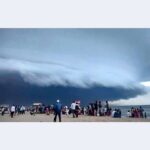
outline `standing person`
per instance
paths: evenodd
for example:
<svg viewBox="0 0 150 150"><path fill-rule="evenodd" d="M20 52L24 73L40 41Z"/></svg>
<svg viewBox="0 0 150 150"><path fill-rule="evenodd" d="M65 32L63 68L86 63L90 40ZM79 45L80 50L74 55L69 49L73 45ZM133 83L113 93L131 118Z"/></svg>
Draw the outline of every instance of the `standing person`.
<svg viewBox="0 0 150 150"><path fill-rule="evenodd" d="M105 107L104 110L104 114L106 117L107 113L107 107Z"/></svg>
<svg viewBox="0 0 150 150"><path fill-rule="evenodd" d="M144 109L140 106L139 110L140 112L140 117L143 118L144 116L143 111L144 113Z"/></svg>
<svg viewBox="0 0 150 150"><path fill-rule="evenodd" d="M147 113L145 111L144 116L145 120L147 117Z"/></svg>
<svg viewBox="0 0 150 150"><path fill-rule="evenodd" d="M71 111L73 115L73 118L75 118L75 112L76 104L74 100L71 105Z"/></svg>
<svg viewBox="0 0 150 150"><path fill-rule="evenodd" d="M99 103L100 102L96 101L95 106L96 112L96 116L97 116L101 115L98 113L100 112L99 109Z"/></svg>
<svg viewBox="0 0 150 150"><path fill-rule="evenodd" d="M5 108L3 106L1 115L4 116L5 110Z"/></svg>
<svg viewBox="0 0 150 150"><path fill-rule="evenodd" d="M21 113L20 108L18 105L17 110L17 114L19 115Z"/></svg>
<svg viewBox="0 0 150 150"><path fill-rule="evenodd" d="M22 106L21 106L20 111L23 116L24 107Z"/></svg>
<svg viewBox="0 0 150 150"><path fill-rule="evenodd" d="M11 107L11 118L13 118L15 111L15 106L13 104Z"/></svg>
<svg viewBox="0 0 150 150"><path fill-rule="evenodd" d="M46 107L46 114L49 115L50 115L50 112L48 107Z"/></svg>
<svg viewBox="0 0 150 150"><path fill-rule="evenodd" d="M106 112L105 116L106 115L108 115L109 108L109 104L107 100L106 102L106 106L105 104Z"/></svg>
<svg viewBox="0 0 150 150"><path fill-rule="evenodd" d="M85 106L83 109L83 114L86 115L87 114L87 110Z"/></svg>
<svg viewBox="0 0 150 150"><path fill-rule="evenodd" d="M79 114L79 109L80 109L78 104L76 104L75 109L75 113L77 119Z"/></svg>
<svg viewBox="0 0 150 150"><path fill-rule="evenodd" d="M59 122L61 122L61 114L62 106L60 102L60 100L57 100L55 105L54 106L54 111L55 117L54 118L54 122L56 122L57 118L57 114L59 118Z"/></svg>
<svg viewBox="0 0 150 150"><path fill-rule="evenodd" d="M69 114L69 111L68 106L65 106L65 113L68 117Z"/></svg>
<svg viewBox="0 0 150 150"><path fill-rule="evenodd" d="M92 114L92 106L91 102L88 106L89 115L91 116Z"/></svg>
<svg viewBox="0 0 150 150"><path fill-rule="evenodd" d="M93 102L91 106L92 106L92 114L94 117L95 113L95 106Z"/></svg>
<svg viewBox="0 0 150 150"><path fill-rule="evenodd" d="M121 110L121 109L118 109L118 117L121 118L121 113L122 115Z"/></svg>
<svg viewBox="0 0 150 150"><path fill-rule="evenodd" d="M99 102L99 116L103 115L102 114L101 111L102 113L101 107L102 109L102 105L100 100Z"/></svg>

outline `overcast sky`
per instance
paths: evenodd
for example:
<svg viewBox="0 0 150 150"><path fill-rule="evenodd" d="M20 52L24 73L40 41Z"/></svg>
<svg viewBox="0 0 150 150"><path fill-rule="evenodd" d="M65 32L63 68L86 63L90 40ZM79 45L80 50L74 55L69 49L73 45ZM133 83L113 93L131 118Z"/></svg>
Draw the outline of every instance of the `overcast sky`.
<svg viewBox="0 0 150 150"><path fill-rule="evenodd" d="M7 93L7 88L3 89L8 85L8 81L11 83L15 81L20 83L15 85L16 91L20 84L27 84L36 88L44 89L45 88L59 87L81 89L90 91L89 94L94 94L93 90L96 86L96 90L100 89L100 90L104 89L109 90L107 99L113 99L113 91L119 89L118 93L114 92L114 100L124 100L131 101L135 104L136 100L132 101L132 98L140 98L137 96L143 96L141 104L149 103L148 98L144 98L149 92L149 90L141 84L141 82L150 81L150 29L0 29L0 88ZM6 93L5 97L2 92L0 96L3 97L3 102L8 99ZM92 98L99 99L104 95L100 91L100 95ZM12 100L16 99L15 90L12 94ZM58 91L58 96L61 100L62 94L59 95L60 91ZM81 98L81 93L78 91L77 95ZM112 91L110 98L109 97L110 91ZM24 95L22 95L22 99L24 99ZM84 101L88 101L86 97ZM30 95L32 98L32 91ZM124 97L125 94L129 96Z"/></svg>

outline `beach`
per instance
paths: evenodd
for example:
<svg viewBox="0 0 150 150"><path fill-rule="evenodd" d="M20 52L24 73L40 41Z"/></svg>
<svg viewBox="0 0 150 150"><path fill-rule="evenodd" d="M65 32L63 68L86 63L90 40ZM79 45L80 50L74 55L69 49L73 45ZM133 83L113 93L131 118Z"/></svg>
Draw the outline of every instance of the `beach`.
<svg viewBox="0 0 150 150"><path fill-rule="evenodd" d="M72 115L62 115L62 122L150 122L150 118L145 119L143 118L126 118L128 117L120 118L113 118L110 116L100 116L102 117L96 116L89 116L79 115L79 117L77 118L73 118ZM53 114L48 115L44 114L40 114L30 115L30 114L28 111L26 114L22 115L15 115L14 118L11 118L9 114L6 114L3 116L0 115L0 122L53 122L54 116ZM58 122L58 119L57 120Z"/></svg>

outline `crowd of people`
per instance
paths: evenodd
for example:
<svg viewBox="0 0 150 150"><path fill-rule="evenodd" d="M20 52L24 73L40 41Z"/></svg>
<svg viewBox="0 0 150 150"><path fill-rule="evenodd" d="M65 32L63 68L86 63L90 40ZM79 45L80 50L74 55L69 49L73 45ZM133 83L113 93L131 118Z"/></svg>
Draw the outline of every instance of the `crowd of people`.
<svg viewBox="0 0 150 150"><path fill-rule="evenodd" d="M15 105L17 106L13 105L12 105L10 109L10 115L12 119L14 116L15 115L21 115L25 114L26 109L25 106L21 105L23 106Z"/></svg>
<svg viewBox="0 0 150 150"><path fill-rule="evenodd" d="M54 106L52 105L44 106L46 105L42 105L38 106L33 106L27 109L29 110L31 115L40 114L44 114L44 113L48 115L53 114L54 110Z"/></svg>
<svg viewBox="0 0 150 150"><path fill-rule="evenodd" d="M140 106L139 108L134 107L136 108L132 107L131 110L128 110L127 115L128 117L135 118L147 118L147 115L145 111L144 113L144 109Z"/></svg>
<svg viewBox="0 0 150 150"><path fill-rule="evenodd" d="M15 105L12 105L9 112L12 119L14 116L15 115L21 115L25 114L26 111L29 111L31 115L33 115L38 114L36 113L42 114L42 113L47 115L54 114L54 122L58 121L57 120L57 115L59 119L59 122L61 122L61 115L72 115L73 118L78 118L79 115L94 116L110 116L114 118L121 118L122 116L122 114L121 109L117 108L118 109L112 109L110 106L108 101L103 102L99 101L97 101L94 103L90 103L86 106L81 107L79 101L73 101L70 105L70 107L66 106L62 106L60 100L57 100L55 104L46 106L44 105L28 107ZM147 115L143 108L140 106L141 107L137 108L132 107L130 111L129 109L127 112L127 117L136 118L147 118ZM5 113L6 108L2 108L1 111L1 112L2 117Z"/></svg>
<svg viewBox="0 0 150 150"><path fill-rule="evenodd" d="M111 114L111 106L110 108L109 104L107 100L106 102L103 106L101 102L102 101L97 101L94 103L90 103L87 107L83 108L82 107L82 111L86 111L83 113L90 116L110 116Z"/></svg>

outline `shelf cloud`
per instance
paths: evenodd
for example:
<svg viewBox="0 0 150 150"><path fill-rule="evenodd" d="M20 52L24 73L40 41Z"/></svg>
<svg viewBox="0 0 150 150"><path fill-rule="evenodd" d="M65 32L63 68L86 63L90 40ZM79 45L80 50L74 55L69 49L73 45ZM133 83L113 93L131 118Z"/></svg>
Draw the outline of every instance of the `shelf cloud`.
<svg viewBox="0 0 150 150"><path fill-rule="evenodd" d="M4 77L7 73L11 78L11 74L16 73L20 75L24 82L34 86L43 87L57 86L77 88L90 89L95 87L116 88L143 91L138 93L140 94L146 89L140 82L150 81L150 29L0 29L0 76L4 76L2 80L0 80L0 85L9 79Z"/></svg>

